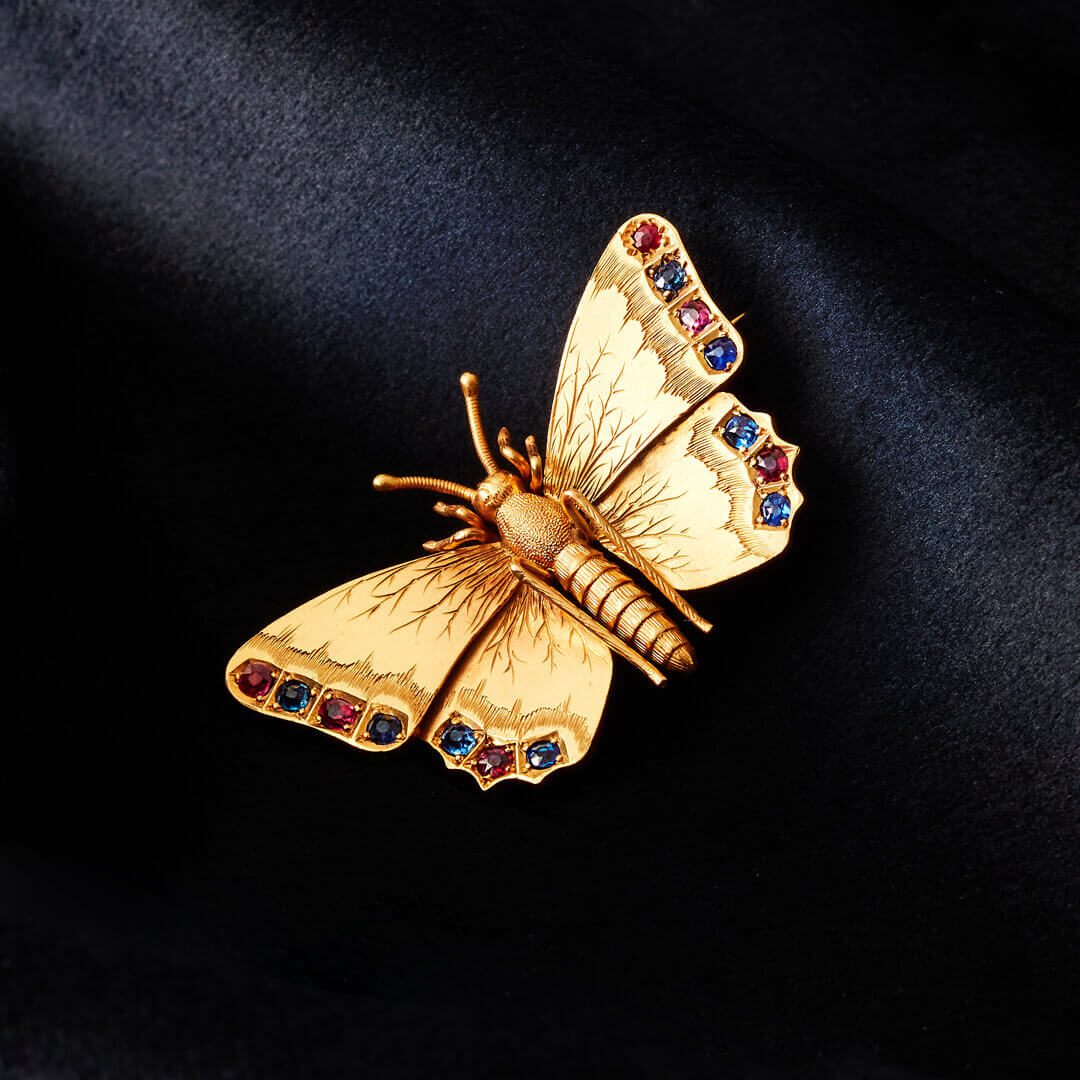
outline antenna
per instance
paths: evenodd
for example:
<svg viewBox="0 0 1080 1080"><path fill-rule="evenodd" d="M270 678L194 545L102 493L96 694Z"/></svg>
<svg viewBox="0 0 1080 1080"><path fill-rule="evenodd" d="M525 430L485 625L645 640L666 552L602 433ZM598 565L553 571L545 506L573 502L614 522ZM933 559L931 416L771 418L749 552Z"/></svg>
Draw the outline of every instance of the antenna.
<svg viewBox="0 0 1080 1080"><path fill-rule="evenodd" d="M486 440L480 420L478 400L478 381L475 375L467 372L460 377L460 382L464 396L471 434L477 454L488 475L492 475L499 470Z"/></svg>

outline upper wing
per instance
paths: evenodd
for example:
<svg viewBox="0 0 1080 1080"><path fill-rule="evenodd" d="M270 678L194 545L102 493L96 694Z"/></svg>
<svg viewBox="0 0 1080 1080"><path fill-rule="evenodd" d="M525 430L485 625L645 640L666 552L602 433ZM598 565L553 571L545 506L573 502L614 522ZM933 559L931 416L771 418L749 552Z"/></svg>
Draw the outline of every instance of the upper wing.
<svg viewBox="0 0 1080 1080"><path fill-rule="evenodd" d="M608 648L535 591L524 584L472 646L445 689L424 730L424 737L438 750L448 766L466 770L484 787L508 777L538 783L556 768L576 762L586 753L599 723L612 675L612 656Z"/></svg>
<svg viewBox="0 0 1080 1080"><path fill-rule="evenodd" d="M673 225L654 215L639 215L625 223L607 246L586 287L570 330L559 371L546 445L545 485L554 494L573 487L594 503L646 445L718 388L739 364L743 350L741 338L704 289Z"/></svg>
<svg viewBox="0 0 1080 1080"><path fill-rule="evenodd" d="M776 437L768 414L748 412L731 394L718 393L662 436L602 497L597 505L624 537L661 569L677 590L700 588L739 574L780 553L788 542L790 521L803 499L791 479L791 468L799 448Z"/></svg>
<svg viewBox="0 0 1080 1080"><path fill-rule="evenodd" d="M509 571L509 557L500 544L485 544L427 556L363 577L326 593L273 622L241 647L228 663L227 684L233 696L247 706L305 722L371 750L389 749L401 744L414 730L460 655L508 601L518 583Z"/></svg>

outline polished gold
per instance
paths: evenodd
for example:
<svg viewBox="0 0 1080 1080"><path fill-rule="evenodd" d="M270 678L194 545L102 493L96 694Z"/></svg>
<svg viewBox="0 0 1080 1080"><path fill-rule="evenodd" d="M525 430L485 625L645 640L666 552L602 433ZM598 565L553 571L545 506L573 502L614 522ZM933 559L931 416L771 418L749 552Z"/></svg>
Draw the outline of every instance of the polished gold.
<svg viewBox="0 0 1080 1080"><path fill-rule="evenodd" d="M593 613L587 613L574 605L567 597L548 584L546 576L541 568L524 558L511 562L511 571L521 580L527 583L551 603L556 606L594 635L611 650L633 664L658 686L666 684L666 676L657 668L614 634L602 623L587 617Z"/></svg>
<svg viewBox="0 0 1080 1080"><path fill-rule="evenodd" d="M553 734L563 749L556 767L575 763L587 752L600 720L612 673L612 651L595 635L584 628L580 621L531 585L521 584L508 604L473 643L449 679L421 734L440 753L448 767L469 773L483 788L508 777L537 783L555 770L530 770L527 766L527 747ZM479 733L479 746L462 762L441 750L440 735L453 722L464 723ZM480 768L480 756L488 746L507 747L513 756L514 768L503 777L485 779Z"/></svg>
<svg viewBox="0 0 1080 1080"><path fill-rule="evenodd" d="M395 709L406 718L406 735L414 731L466 645L498 613L517 588L508 553L499 544L487 544L426 556L352 581L310 601L272 623L246 643L229 662L229 689L244 705L274 709L274 691L258 702L242 694L234 675L249 660L263 661L308 683L314 697L324 689L338 690L371 704L370 713Z"/></svg>
<svg viewBox="0 0 1080 1080"><path fill-rule="evenodd" d="M587 285L571 327L561 363L548 433L545 481L548 491L576 490L594 503L640 452L692 408L707 398L738 368L743 356L742 338L705 291L674 227L654 215L642 215L625 224L609 243ZM673 301L667 301L655 288L650 272L667 259L677 260L685 269L689 283ZM729 372L714 372L704 360L704 345L721 334L731 339L737 347L737 361ZM709 327L700 335L691 335L678 320L677 311L690 299L700 299L712 313ZM642 257L630 244L635 228L645 221L658 226L662 240L656 250Z"/></svg>
<svg viewBox="0 0 1080 1080"><path fill-rule="evenodd" d="M652 663L676 671L691 670L695 664L695 657L688 641L648 593L597 550L585 542L573 541L562 548L556 559L555 575L564 592L573 598L589 615Z"/></svg>
<svg viewBox="0 0 1080 1080"><path fill-rule="evenodd" d="M510 468L500 469L482 430L476 376L460 377L470 432L485 475L475 487L432 477L375 477L375 490L428 490L460 503L436 502L435 512L465 525L444 539L423 544L431 555L354 581L308 603L269 626L238 651L227 668L229 690L246 705L318 727L363 749L392 749L417 732L437 749L449 767L468 772L485 788L507 777L535 782L584 756L596 731L610 682L613 652L629 660L659 686L669 673L695 667L692 644L661 603L704 632L710 624L679 594L747 570L784 549L801 496L787 474L766 485L753 461L763 447L783 449L791 466L798 449L776 437L768 416L748 411L718 388L742 362L743 341L707 294L672 225L644 214L625 223L605 250L580 302L562 359L549 428L546 464L532 435L517 452L505 427L498 432L497 449ZM756 421L758 435L752 446L735 450L724 437L724 425L739 413ZM674 259L685 269L687 283L676 297L664 295L652 279L657 267ZM704 346L722 334L736 345L732 369L717 373L705 360ZM242 674L250 660L269 664L273 685L258 699L246 695ZM761 503L774 491L788 500L789 518L776 525L765 522ZM307 684L310 700L296 713L277 691L289 680ZM644 256L631 240L643 222L657 226L661 243ZM703 304L709 324L695 335L684 323L686 301L696 303L692 328ZM325 716L331 697L341 701Z"/></svg>
<svg viewBox="0 0 1080 1080"><path fill-rule="evenodd" d="M676 590L691 590L712 585L752 568L780 553L786 545L791 527L763 528L760 513L761 497L773 490L783 490L790 500L792 517L802 503L802 495L789 479L776 484L759 484L751 463L760 449L771 445L785 451L791 469L799 448L775 436L770 416L744 409L733 396L721 391L664 434L603 495L596 505L636 552L656 565ZM751 447L741 452L731 447L720 434L725 423L739 413L755 420L760 434Z"/></svg>
<svg viewBox="0 0 1080 1080"><path fill-rule="evenodd" d="M710 632L713 626L682 597L665 577L663 571L638 551L598 509L576 491L570 490L562 494L561 501L584 533L634 569L650 583L686 619L704 633Z"/></svg>
<svg viewBox="0 0 1080 1080"><path fill-rule="evenodd" d="M460 384L465 398L468 420L475 449L487 474L491 475L499 471L486 441L479 415L478 396L478 381L475 375L468 373L463 373L460 379Z"/></svg>

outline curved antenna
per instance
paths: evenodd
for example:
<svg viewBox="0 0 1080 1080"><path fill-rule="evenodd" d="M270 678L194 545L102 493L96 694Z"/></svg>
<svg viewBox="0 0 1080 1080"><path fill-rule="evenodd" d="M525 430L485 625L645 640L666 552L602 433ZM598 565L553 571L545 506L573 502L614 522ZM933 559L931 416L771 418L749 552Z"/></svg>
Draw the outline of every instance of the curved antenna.
<svg viewBox="0 0 1080 1080"><path fill-rule="evenodd" d="M478 400L478 381L475 375L467 372L461 375L460 382L465 399L469 424L475 449L482 464L488 475L492 475L499 470L486 440L480 420Z"/></svg>
<svg viewBox="0 0 1080 1080"><path fill-rule="evenodd" d="M455 482L429 477L415 476L395 477L380 473L373 479L373 487L380 492L415 489L431 491L470 503L477 495L476 490Z"/></svg>

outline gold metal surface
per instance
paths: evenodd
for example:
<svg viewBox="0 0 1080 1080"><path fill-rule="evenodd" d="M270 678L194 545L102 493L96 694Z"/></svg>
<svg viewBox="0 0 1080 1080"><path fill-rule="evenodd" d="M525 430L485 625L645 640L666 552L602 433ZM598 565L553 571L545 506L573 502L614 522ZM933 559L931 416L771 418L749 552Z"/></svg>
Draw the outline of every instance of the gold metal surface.
<svg viewBox="0 0 1080 1080"><path fill-rule="evenodd" d="M667 579L661 569L634 547L604 515L601 511L577 492L570 489L562 494L561 500L586 535L600 544L638 572L686 619L704 633L711 632L712 626L677 591Z"/></svg>
<svg viewBox="0 0 1080 1080"><path fill-rule="evenodd" d="M653 214L626 221L607 247L584 292L564 351L551 415L546 465L532 435L520 454L503 427L497 449L510 468L500 470L481 425L476 376L460 377L469 427L484 476L475 487L432 477L375 477L375 490L428 490L464 504L435 503L435 512L465 525L444 539L423 544L433 554L343 585L277 620L237 651L226 669L229 691L246 706L302 722L366 750L394 749L417 732L437 749L449 767L470 773L484 789L506 778L535 783L585 754L596 730L610 684L613 652L629 660L659 686L668 671L689 671L695 664L692 646L650 588L680 616L706 632L711 626L679 595L747 570L782 551L802 498L789 475L798 448L777 438L768 415L750 412L718 388L742 362L743 341L705 291L674 227ZM729 371L717 372L705 361L704 347L719 335L732 340L737 356ZM753 462L763 447L785 452L789 471L767 484ZM738 450L725 439L725 424L742 415L758 425L753 443ZM676 260L687 278L677 295L663 294L652 275ZM635 231L644 224L658 229L659 245L643 255L634 246ZM243 674L254 660L268 689L255 699ZM769 496L788 508L779 519ZM613 564L595 543L621 561Z"/></svg>
<svg viewBox="0 0 1080 1080"><path fill-rule="evenodd" d="M608 648L633 664L658 686L662 686L666 681L666 676L645 658L637 653L602 624L595 621L587 612L576 606L570 599L548 584L539 568L522 559L511 562L511 571L518 577L598 638Z"/></svg>
<svg viewBox="0 0 1080 1080"><path fill-rule="evenodd" d="M523 583L512 600L478 638L434 707L422 735L438 750L442 733L449 722L464 723L478 733L479 746L462 762L439 750L447 767L467 772L485 788L502 779L518 779L537 783L555 770L529 770L524 763L528 746L541 739L554 735L563 750L556 767L577 762L585 754L596 731L609 688L612 671L612 652L593 634L538 589ZM513 752L514 770L493 780L485 780L476 767L484 746L508 746Z"/></svg>
<svg viewBox="0 0 1080 1080"><path fill-rule="evenodd" d="M664 435L599 499L598 508L637 552L657 566L677 590L690 590L709 586L750 569L780 553L788 542L791 527L766 528L760 522L760 501L765 494L775 490L787 493L793 518L803 500L794 483L758 484L751 462L761 448L772 445L785 451L791 469L799 448L776 437L769 415L746 410L734 397L724 392L716 394ZM752 417L761 432L750 448L740 451L731 447L719 434L725 421L738 414Z"/></svg>

